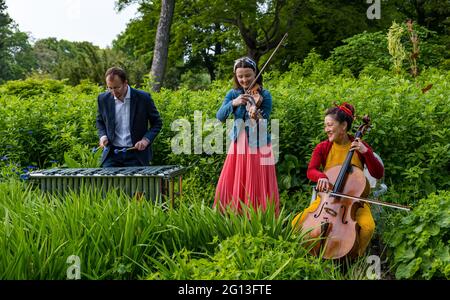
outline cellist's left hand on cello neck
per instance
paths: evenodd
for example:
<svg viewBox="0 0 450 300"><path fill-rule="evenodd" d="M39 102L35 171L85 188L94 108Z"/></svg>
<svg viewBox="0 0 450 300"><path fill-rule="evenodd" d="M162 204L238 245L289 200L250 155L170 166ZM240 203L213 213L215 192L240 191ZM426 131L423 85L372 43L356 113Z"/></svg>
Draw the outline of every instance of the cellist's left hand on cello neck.
<svg viewBox="0 0 450 300"><path fill-rule="evenodd" d="M361 140L360 138L356 138L352 143L350 149L351 150L355 150L362 154L365 154L368 150L368 149Z"/></svg>

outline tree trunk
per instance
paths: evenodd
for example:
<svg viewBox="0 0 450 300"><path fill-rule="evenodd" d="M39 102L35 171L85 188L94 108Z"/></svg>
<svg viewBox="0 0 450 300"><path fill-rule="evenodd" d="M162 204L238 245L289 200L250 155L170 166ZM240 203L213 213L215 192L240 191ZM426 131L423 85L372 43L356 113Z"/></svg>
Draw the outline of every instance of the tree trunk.
<svg viewBox="0 0 450 300"><path fill-rule="evenodd" d="M206 50L205 51L201 51L201 54L203 58L204 62L204 64L207 70L210 77L210 80L211 82L215 80L216 78L215 72L214 57L210 57L208 54Z"/></svg>
<svg viewBox="0 0 450 300"><path fill-rule="evenodd" d="M417 23L422 26L427 26L427 24L425 22L425 4L423 0L416 0L414 4L417 15Z"/></svg>
<svg viewBox="0 0 450 300"><path fill-rule="evenodd" d="M235 19L228 19L226 22L234 24L238 29L247 48L247 55L255 61L259 66L259 61L262 56L275 48L281 40L284 33L282 28L280 26L280 15L281 9L285 6L287 2L282 0L278 0L274 2L276 6L272 23L267 30L263 27L259 28L264 32L264 39L258 40L258 29L251 25L245 24L240 14L239 13ZM256 12L256 1L254 1L255 7L253 8Z"/></svg>
<svg viewBox="0 0 450 300"><path fill-rule="evenodd" d="M162 0L160 17L157 30L155 41L154 53L152 63L151 71L150 73L152 81L152 91L160 91L164 77L168 56L169 41L170 33L170 29L174 12L175 0Z"/></svg>

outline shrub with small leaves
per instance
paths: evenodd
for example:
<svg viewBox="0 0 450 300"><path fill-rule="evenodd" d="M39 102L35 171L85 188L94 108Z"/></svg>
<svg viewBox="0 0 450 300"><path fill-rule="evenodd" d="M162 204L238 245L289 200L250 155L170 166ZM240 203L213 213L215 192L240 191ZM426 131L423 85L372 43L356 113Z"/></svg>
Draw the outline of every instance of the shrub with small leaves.
<svg viewBox="0 0 450 300"><path fill-rule="evenodd" d="M426 198L419 201L418 205L406 216L399 214L395 215L388 226L388 230L384 234L384 238L387 243L390 255L392 258L391 263L395 268L395 275L397 279L450 279L450 191L439 191L441 192L431 194Z"/></svg>

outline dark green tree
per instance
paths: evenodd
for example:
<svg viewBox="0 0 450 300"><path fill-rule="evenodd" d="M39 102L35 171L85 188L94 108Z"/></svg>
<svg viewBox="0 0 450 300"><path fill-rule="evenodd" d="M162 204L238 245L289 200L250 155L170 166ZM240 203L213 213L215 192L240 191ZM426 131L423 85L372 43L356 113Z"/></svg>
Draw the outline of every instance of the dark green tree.
<svg viewBox="0 0 450 300"><path fill-rule="evenodd" d="M18 30L16 25L6 12L7 7L4 0L0 0L0 83L8 80L21 79L26 77L26 76L31 70L35 64L35 60L32 54L32 48L28 40L28 35Z"/></svg>
<svg viewBox="0 0 450 300"><path fill-rule="evenodd" d="M65 40L58 40L55 38L48 38L36 41L34 48L34 54L37 60L36 72L40 74L48 75L52 78L57 79L65 79L71 84L75 85L86 79L92 82L103 85L105 80L104 75L105 71L112 65L117 65L126 68L127 64L126 56L123 53L109 49L101 49L89 42L72 42Z"/></svg>
<svg viewBox="0 0 450 300"><path fill-rule="evenodd" d="M356 77L366 67L370 65L388 70L392 67L391 57L388 50L387 30L371 33L365 32L351 37L344 40L344 45L334 48L330 59L334 62L338 72L345 68L349 68ZM433 66L438 67L444 58L445 46L440 44L436 33L427 29L421 25L414 24L414 28L417 32L419 40L419 44L420 50L417 58L419 67L421 68ZM404 35L402 39L402 43L409 54L412 52L412 44L408 37L406 23L401 23L404 30ZM406 70L410 68L408 60L405 60L403 68Z"/></svg>
<svg viewBox="0 0 450 300"><path fill-rule="evenodd" d="M399 10L412 19L420 25L425 27L440 34L450 34L450 1L446 0L397 0L396 4Z"/></svg>
<svg viewBox="0 0 450 300"><path fill-rule="evenodd" d="M367 13L370 6L366 1L356 0L329 0L325 1L305 0L219 0L215 1L201 0L185 0L177 2L170 35L170 48L168 60L168 70L164 82L165 86L176 87L183 74L195 74L208 73L211 80L229 77L233 60L240 56L247 55L253 57L261 64L265 62L285 32L289 34L288 40L274 57L268 68L283 71L287 70L291 62L301 62L313 48L321 57L328 58L331 54L332 50L345 44L344 40L363 32L372 33L387 30L393 21L402 23L409 18L414 19L417 11L412 4L415 1L381 1L381 19L369 19ZM125 33L118 38L115 45L142 58L147 66L151 66L155 35L158 22L161 0L150 1L126 0L117 0L119 7L123 7L133 2L138 3L141 17L131 22ZM436 14L436 20L444 20L445 5L437 4L436 1L428 0L422 6L429 10L428 15L432 16Z"/></svg>

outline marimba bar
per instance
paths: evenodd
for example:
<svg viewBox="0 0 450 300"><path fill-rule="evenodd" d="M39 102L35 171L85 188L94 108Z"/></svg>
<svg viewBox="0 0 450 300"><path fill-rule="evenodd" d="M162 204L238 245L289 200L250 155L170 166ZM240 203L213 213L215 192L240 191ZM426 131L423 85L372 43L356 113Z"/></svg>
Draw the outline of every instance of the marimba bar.
<svg viewBox="0 0 450 300"><path fill-rule="evenodd" d="M133 197L138 195L162 204L163 197L169 199L173 207L176 193L181 196L182 188L182 175L185 171L185 168L178 166L168 165L166 166L128 167L112 168L56 168L45 170L34 171L29 174L30 179L37 180L42 191L46 192L63 194L69 190L78 191L83 186L99 189L105 194L110 190L116 188L121 190L126 194ZM178 192L174 191L178 184Z"/></svg>

